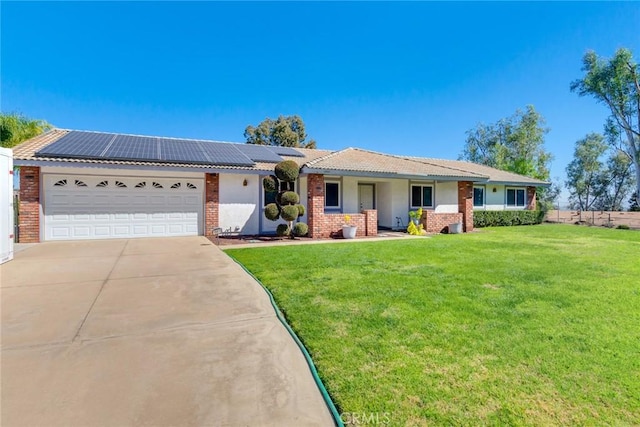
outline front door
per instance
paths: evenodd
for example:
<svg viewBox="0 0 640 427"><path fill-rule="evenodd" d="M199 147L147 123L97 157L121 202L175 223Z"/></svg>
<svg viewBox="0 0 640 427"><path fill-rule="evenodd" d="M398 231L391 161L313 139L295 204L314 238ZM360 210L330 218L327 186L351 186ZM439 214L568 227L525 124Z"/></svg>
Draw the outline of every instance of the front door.
<svg viewBox="0 0 640 427"><path fill-rule="evenodd" d="M366 210L375 209L375 188L374 184L358 184L358 195L359 207L360 211Z"/></svg>

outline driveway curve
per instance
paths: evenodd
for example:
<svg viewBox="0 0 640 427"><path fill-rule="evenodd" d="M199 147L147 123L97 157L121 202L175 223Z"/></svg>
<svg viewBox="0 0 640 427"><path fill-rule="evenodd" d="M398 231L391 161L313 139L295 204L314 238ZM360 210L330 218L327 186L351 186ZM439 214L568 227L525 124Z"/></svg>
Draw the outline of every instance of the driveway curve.
<svg viewBox="0 0 640 427"><path fill-rule="evenodd" d="M203 237L186 237L45 243L38 244L16 254L14 260L0 266L2 336L1 343L1 425L8 426L330 426L334 423L300 351L284 327L278 320L266 294L255 280L207 239Z"/></svg>

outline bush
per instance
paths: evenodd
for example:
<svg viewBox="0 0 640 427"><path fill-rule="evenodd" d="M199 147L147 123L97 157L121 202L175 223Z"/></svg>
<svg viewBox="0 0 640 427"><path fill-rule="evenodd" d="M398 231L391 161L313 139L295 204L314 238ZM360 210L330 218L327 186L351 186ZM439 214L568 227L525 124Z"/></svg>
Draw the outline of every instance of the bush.
<svg viewBox="0 0 640 427"><path fill-rule="evenodd" d="M294 225L293 230L293 234L296 236L301 237L307 235L308 231L308 225L302 222L299 222Z"/></svg>
<svg viewBox="0 0 640 427"><path fill-rule="evenodd" d="M303 205L299 204L297 205L299 212L298 217L300 217L304 216L305 212L305 207Z"/></svg>
<svg viewBox="0 0 640 427"><path fill-rule="evenodd" d="M299 198L298 194L292 191L288 191L283 193L280 199L281 200L281 204L286 205L295 205L299 203Z"/></svg>
<svg viewBox="0 0 640 427"><path fill-rule="evenodd" d="M295 205L288 205L282 207L281 216L283 220L288 221L293 221L298 218L299 211L297 206Z"/></svg>
<svg viewBox="0 0 640 427"><path fill-rule="evenodd" d="M629 225L625 224L620 224L615 228L624 230L628 230L630 229Z"/></svg>
<svg viewBox="0 0 640 427"><path fill-rule="evenodd" d="M263 186L264 190L268 193L272 193L278 191L278 185L277 178L274 176L268 176L263 179Z"/></svg>
<svg viewBox="0 0 640 427"><path fill-rule="evenodd" d="M474 227L480 228L494 226L505 226L528 225L539 224L543 221L545 213L542 211L520 210L518 211L474 211Z"/></svg>
<svg viewBox="0 0 640 427"><path fill-rule="evenodd" d="M281 236L285 236L289 235L290 229L289 231L289 226L286 224L280 224L277 226L276 233L277 235L283 237Z"/></svg>
<svg viewBox="0 0 640 427"><path fill-rule="evenodd" d="M281 180L286 182L290 182L294 181L298 178L299 174L299 166L295 161L291 160L286 160L279 163L275 166L275 173L277 177Z"/></svg>
<svg viewBox="0 0 640 427"><path fill-rule="evenodd" d="M279 219L280 213L278 206L274 203L269 203L271 204L266 205L264 209L264 213L266 218L272 221L275 221Z"/></svg>

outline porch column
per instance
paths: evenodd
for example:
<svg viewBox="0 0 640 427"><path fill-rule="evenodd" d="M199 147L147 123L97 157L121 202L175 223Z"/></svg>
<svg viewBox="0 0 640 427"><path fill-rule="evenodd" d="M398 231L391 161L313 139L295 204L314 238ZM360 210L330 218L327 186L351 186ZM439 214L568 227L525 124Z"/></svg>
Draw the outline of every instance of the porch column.
<svg viewBox="0 0 640 427"><path fill-rule="evenodd" d="M19 243L36 243L40 242L40 167L26 166L20 167L20 191L19 214Z"/></svg>
<svg viewBox="0 0 640 427"><path fill-rule="evenodd" d="M527 186L527 210L536 210L537 206L536 197L536 187L529 186L528 188Z"/></svg>
<svg viewBox="0 0 640 427"><path fill-rule="evenodd" d="M462 213L463 224L463 228L465 232L473 231L473 186L472 182L464 181L458 181L458 203L459 213Z"/></svg>
<svg viewBox="0 0 640 427"><path fill-rule="evenodd" d="M204 209L205 221L205 225L204 236L212 236L214 228L219 226L219 175L207 173L205 177L205 205Z"/></svg>
<svg viewBox="0 0 640 427"><path fill-rule="evenodd" d="M319 238L326 237L324 234L324 214L325 196L324 175L316 174L309 174L307 177L308 188L307 203L307 215L309 231L309 237L314 238Z"/></svg>

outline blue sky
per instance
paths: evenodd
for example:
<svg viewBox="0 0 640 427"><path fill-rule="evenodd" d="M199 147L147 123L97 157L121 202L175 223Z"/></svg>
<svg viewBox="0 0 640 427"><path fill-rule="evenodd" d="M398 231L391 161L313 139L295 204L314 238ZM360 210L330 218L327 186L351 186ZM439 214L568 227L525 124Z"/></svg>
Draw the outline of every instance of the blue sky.
<svg viewBox="0 0 640 427"><path fill-rule="evenodd" d="M392 153L456 159L462 150L466 132L481 122L492 123L531 103L547 119L547 149L553 153L552 176L564 180L564 170L572 155L574 142L590 132L601 131L608 111L592 99L569 92L570 81L581 77L581 58L588 49L610 57L618 47L629 47L640 60L640 3L547 3L471 2L427 3L193 2L1 2L1 110L14 111L66 128L243 142L244 127L272 116L299 114L320 148L337 149L352 146Z"/></svg>

